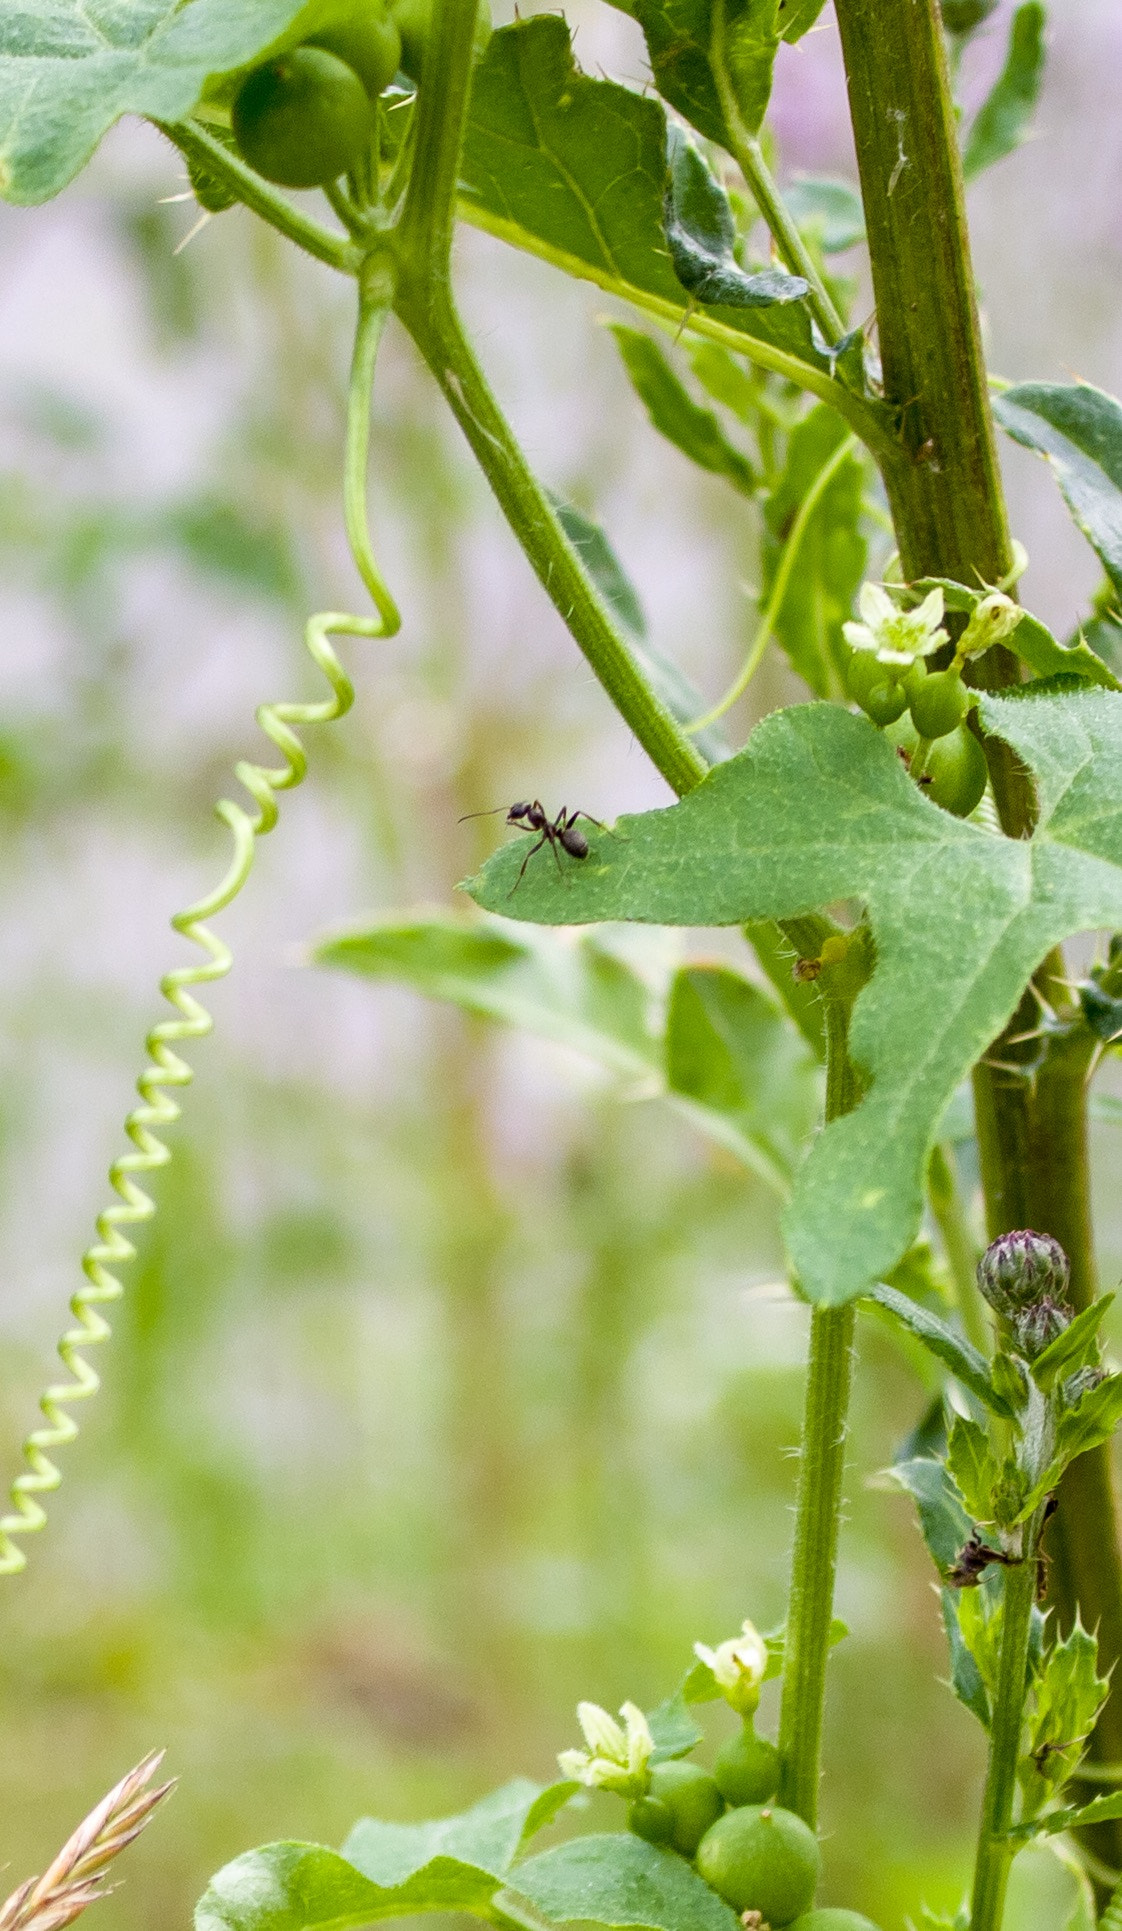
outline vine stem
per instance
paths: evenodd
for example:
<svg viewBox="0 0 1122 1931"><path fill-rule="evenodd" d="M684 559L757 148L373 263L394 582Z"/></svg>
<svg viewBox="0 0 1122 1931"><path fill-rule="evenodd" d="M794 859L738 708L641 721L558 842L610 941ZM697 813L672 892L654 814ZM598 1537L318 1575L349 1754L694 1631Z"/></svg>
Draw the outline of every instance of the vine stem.
<svg viewBox="0 0 1122 1931"><path fill-rule="evenodd" d="M826 491L845 461L857 448L857 438L852 435L845 437L817 475L802 500L785 542L767 604L740 672L725 694L712 709L684 727L691 733L699 732L720 719L743 694L759 666L767 646L775 630L796 561L809 524Z"/></svg>

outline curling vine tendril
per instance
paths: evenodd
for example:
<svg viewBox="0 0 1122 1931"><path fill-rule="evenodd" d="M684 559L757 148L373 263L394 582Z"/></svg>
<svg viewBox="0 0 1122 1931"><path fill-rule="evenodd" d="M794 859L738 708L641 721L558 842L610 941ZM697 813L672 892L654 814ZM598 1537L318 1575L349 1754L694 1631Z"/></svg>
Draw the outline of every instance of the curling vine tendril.
<svg viewBox="0 0 1122 1931"><path fill-rule="evenodd" d="M333 612L311 616L304 631L306 648L330 687L331 696L319 702L262 705L256 713L258 724L285 761L275 768L241 760L234 774L258 807L254 814L230 799L220 799L215 811L232 833L233 853L226 874L214 891L171 919L172 927L207 953L206 962L174 968L160 981L160 991L178 1015L156 1023L144 1043L149 1062L136 1083L140 1101L124 1122L131 1147L110 1166L109 1181L117 1196L96 1220L97 1238L81 1259L86 1281L69 1302L75 1322L60 1339L57 1351L71 1379L48 1386L38 1403L45 1420L23 1443L24 1468L10 1487L11 1512L0 1518L0 1576L25 1569L28 1558L16 1539L44 1528L47 1516L40 1497L57 1489L62 1477L50 1455L74 1440L80 1429L68 1409L98 1393L100 1378L81 1350L110 1339L111 1327L99 1308L122 1297L124 1287L112 1269L135 1258L136 1250L124 1229L152 1218L157 1207L135 1178L166 1166L172 1154L157 1132L178 1121L182 1108L169 1090L189 1085L194 1071L175 1048L212 1031L212 1017L190 989L225 977L234 962L232 952L205 923L236 899L250 875L257 841L273 829L279 814L278 793L300 785L308 768L304 746L293 727L327 723L344 716L354 701L354 690L328 639L333 634L375 639L394 635L401 619L372 552L365 509L371 394L378 346L387 310L387 290L367 279L361 296L348 398L344 493L346 528L355 560L378 613L373 619Z"/></svg>

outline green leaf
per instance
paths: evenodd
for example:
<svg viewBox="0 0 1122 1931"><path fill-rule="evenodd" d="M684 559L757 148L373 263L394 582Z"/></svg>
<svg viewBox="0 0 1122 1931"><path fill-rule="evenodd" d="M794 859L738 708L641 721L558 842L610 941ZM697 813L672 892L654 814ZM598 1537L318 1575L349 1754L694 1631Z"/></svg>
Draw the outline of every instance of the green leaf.
<svg viewBox="0 0 1122 1931"><path fill-rule="evenodd" d="M1054 1466L1058 1473L1076 1458L1110 1439L1122 1417L1122 1374L1113 1374L1082 1395L1075 1406L1062 1412L1056 1426ZM1041 1491L1046 1494L1050 1483Z"/></svg>
<svg viewBox="0 0 1122 1931"><path fill-rule="evenodd" d="M639 596L601 526L570 504L548 492L557 517L592 580L619 623L628 634L632 654L655 691L679 723L688 724L704 710L706 702L677 665L648 642L646 622ZM694 733L694 742L709 763L717 763L730 755L728 744L716 726Z"/></svg>
<svg viewBox="0 0 1122 1931"><path fill-rule="evenodd" d="M495 33L475 72L461 165L461 207L467 218L491 232L616 295L670 318L686 318L692 306L670 260L664 223L670 172L666 115L661 104L613 83L589 78L574 66L566 22L556 16L538 16ZM806 303L775 298L799 292L795 279L771 272L769 306L706 307L704 311L736 336L769 344L822 377L831 374L831 358L815 341ZM690 145L679 139L675 148L695 155L695 162L679 162L678 174L696 176L698 210L689 200L683 209L681 178L675 220L685 248L699 225L710 230L726 200ZM729 266L719 257L711 267Z"/></svg>
<svg viewBox="0 0 1122 1931"><path fill-rule="evenodd" d="M1060 642L1039 619L1026 612L1005 642L1040 678L1072 674L1087 682L1114 690L1122 690L1122 683L1113 670L1082 636L1064 644ZM928 578L911 585L917 599L936 587L942 590L946 609L970 614L986 593L986 589L970 588L948 579Z"/></svg>
<svg viewBox="0 0 1122 1931"><path fill-rule="evenodd" d="M868 1084L857 1109L826 1127L801 1168L784 1224L793 1267L808 1299L840 1305L885 1276L910 1244L920 1220L927 1157L954 1091L1013 1011L1029 977L1051 946L1079 931L1122 925L1122 698L1098 689L1043 696L1028 687L1022 696L981 698L985 726L1008 740L1036 776L1041 818L1032 840L1012 840L938 810L910 781L891 745L869 722L833 705L797 706L764 719L740 754L713 770L695 790L667 809L620 820L616 837L590 833L590 857L559 880L553 867L533 867L513 900L508 897L521 861L518 844L498 854L468 888L480 904L527 921L570 924L617 918L667 924L714 925L794 916L849 898L866 902L875 943L877 968L854 1005L850 1049Z"/></svg>
<svg viewBox="0 0 1122 1931"><path fill-rule="evenodd" d="M727 478L740 493L753 496L758 481L751 461L727 440L714 413L696 404L660 347L649 335L614 321L610 326L631 381L646 410L653 427L700 468Z"/></svg>
<svg viewBox="0 0 1122 1931"><path fill-rule="evenodd" d="M528 1839L547 1824L578 1790L578 1784L564 1779L544 1787L520 1777L484 1797L466 1811L447 1818L412 1824L393 1823L366 1817L355 1823L340 1852L362 1875L382 1887L399 1887L441 1862L450 1862L502 1878Z"/></svg>
<svg viewBox="0 0 1122 1931"><path fill-rule="evenodd" d="M1101 1297L1079 1313L1072 1321L1031 1363L1032 1378L1045 1393L1049 1392L1058 1380L1084 1366L1097 1364L1099 1357L1098 1330L1115 1297L1114 1292Z"/></svg>
<svg viewBox="0 0 1122 1931"><path fill-rule="evenodd" d="M754 273L746 272L737 258L737 230L728 196L696 147L674 128L668 129L670 180L665 206L666 239L676 277L694 301L707 305L750 309L797 302L808 293L807 281L784 270L771 268Z"/></svg>
<svg viewBox="0 0 1122 1931"><path fill-rule="evenodd" d="M491 1903L518 1852L531 1835L550 1821L578 1788L572 1781L543 1786L518 1778L456 1816L407 1826L365 1818L355 1825L340 1853L319 1845L288 1842L269 1845L233 1860L214 1877L195 1913L196 1931L311 1931L312 1926L337 1931L425 1911L464 1912L489 1918Z"/></svg>
<svg viewBox="0 0 1122 1931"><path fill-rule="evenodd" d="M571 1924L634 1927L636 1931L723 1931L738 1931L739 1919L679 1854L648 1843L633 1834L579 1836L519 1865L514 1874L513 1901L523 1898L553 1925ZM507 1912L512 1893L502 1893L497 1908Z"/></svg>
<svg viewBox="0 0 1122 1931"><path fill-rule="evenodd" d="M963 151L963 173L968 180L1014 151L1028 136L1031 117L1041 90L1046 56L1045 31L1047 16L1042 0L1026 0L1013 14L1005 64L999 77L972 124Z"/></svg>
<svg viewBox="0 0 1122 1931"><path fill-rule="evenodd" d="M991 1449L985 1431L969 1417L956 1415L948 1441L947 1456L948 1470L962 1496L967 1512L975 1523L986 1523L994 1519L993 1490L1002 1469Z"/></svg>
<svg viewBox="0 0 1122 1931"><path fill-rule="evenodd" d="M672 982L666 1025L666 1077L670 1092L705 1115L700 1124L754 1169L771 1168L781 1189L787 1191L802 1149L818 1121L819 1101L815 1062L792 1025L785 1022L771 1000L749 981L725 966L683 967Z"/></svg>
<svg viewBox="0 0 1122 1931"><path fill-rule="evenodd" d="M183 119L196 104L209 77L230 71L303 37L324 11L324 0L154 0L134 0L126 6L107 0L25 0L0 8L0 196L21 204L41 203L57 193L82 169L106 131L123 115L130 113L172 123Z"/></svg>
<svg viewBox="0 0 1122 1931"><path fill-rule="evenodd" d="M994 407L998 422L1012 438L1046 457L1075 522L1099 556L1116 592L1122 595L1122 405L1115 398L1085 382L1072 385L1026 384L1011 388L995 398Z"/></svg>
<svg viewBox="0 0 1122 1931"><path fill-rule="evenodd" d="M765 114L771 89L772 70L781 35L778 0L610 0L640 24L646 41L654 82L660 94L703 136L728 148L732 139L722 97L722 79L736 100L739 116L749 134L756 134Z"/></svg>
<svg viewBox="0 0 1122 1931"><path fill-rule="evenodd" d="M800 229L806 231L825 254L843 252L865 238L864 208L859 193L849 182L827 177L796 175L787 188L785 198L789 210Z"/></svg>
<svg viewBox="0 0 1122 1931"><path fill-rule="evenodd" d="M797 42L816 22L825 4L825 0L780 0L779 11L779 22L782 39L789 43Z"/></svg>
<svg viewBox="0 0 1122 1931"><path fill-rule="evenodd" d="M875 1307L880 1308L908 1330L994 1413L1005 1419L1010 1418L1010 1410L993 1386L988 1365L981 1353L930 1310L890 1285L881 1282L866 1297Z"/></svg>
<svg viewBox="0 0 1122 1931"><path fill-rule="evenodd" d="M313 962L365 976L408 984L418 991L573 1048L626 1076L649 1074L658 1067L660 1051L652 995L639 977L614 953L588 935L574 943L553 933L529 934L494 920L467 925L444 913L404 918L389 916L325 938L312 947Z"/></svg>
<svg viewBox="0 0 1122 1931"><path fill-rule="evenodd" d="M960 1609L963 1598L961 1590L945 1586L940 1590L941 1604L951 1663L951 1686L955 1695L988 1731L992 1713L989 1694L977 1664L964 1638L960 1618Z"/></svg>
<svg viewBox="0 0 1122 1931"><path fill-rule="evenodd" d="M925 1544L941 1574L946 1574L954 1565L959 1552L970 1535L973 1526L944 1464L932 1458L918 1457L893 1464L881 1475L883 1482L899 1487L912 1496L915 1503Z"/></svg>
<svg viewBox="0 0 1122 1931"><path fill-rule="evenodd" d="M1028 1739L1020 1774L1027 1808L1033 1812L1075 1771L1109 1688L1109 1679L1097 1675L1098 1643L1077 1620L1065 1638L1054 1644L1044 1659L1035 1684Z"/></svg>
<svg viewBox="0 0 1122 1931"><path fill-rule="evenodd" d="M797 672L817 695L824 696L837 686L842 645L842 624L849 616L864 573L868 547L861 533L864 463L856 451L841 462L811 514L800 541L792 575L778 612L775 634ZM816 404L791 433L784 471L765 506L764 595L769 595L788 535L805 499L820 474L850 432L840 416L826 404Z"/></svg>
<svg viewBox="0 0 1122 1931"><path fill-rule="evenodd" d="M1098 1798L1083 1807L1059 1809L1015 1827L1008 1833L1010 1839L1016 1842L1023 1842L1038 1836L1078 1831L1088 1826L1122 1818L1122 1791Z"/></svg>

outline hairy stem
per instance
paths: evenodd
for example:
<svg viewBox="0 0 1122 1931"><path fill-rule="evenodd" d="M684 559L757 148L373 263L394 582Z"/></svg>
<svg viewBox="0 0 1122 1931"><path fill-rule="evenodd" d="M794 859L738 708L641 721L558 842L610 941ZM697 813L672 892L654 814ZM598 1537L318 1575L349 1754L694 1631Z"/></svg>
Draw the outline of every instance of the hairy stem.
<svg viewBox="0 0 1122 1931"><path fill-rule="evenodd" d="M156 125L184 156L221 182L248 208L310 255L341 272L357 274L361 264L361 251L349 240L334 235L291 204L233 152L196 121Z"/></svg>
<svg viewBox="0 0 1122 1931"><path fill-rule="evenodd" d="M405 203L399 229L399 243L419 280L430 282L434 296L447 287L452 237L454 232L459 163L470 90L477 0L434 0L418 97L415 146Z"/></svg>
<svg viewBox="0 0 1122 1931"><path fill-rule="evenodd" d="M1013 1846L1008 1838L1017 1786L1017 1769L1023 1723L1027 1663L1035 1585L1035 1563L1030 1557L1004 1572L1001 1648L991 1727L989 1757L972 1890L970 1931L1000 1931ZM1026 1535L1026 1550L1034 1549L1040 1516L1033 1520L1033 1535Z"/></svg>

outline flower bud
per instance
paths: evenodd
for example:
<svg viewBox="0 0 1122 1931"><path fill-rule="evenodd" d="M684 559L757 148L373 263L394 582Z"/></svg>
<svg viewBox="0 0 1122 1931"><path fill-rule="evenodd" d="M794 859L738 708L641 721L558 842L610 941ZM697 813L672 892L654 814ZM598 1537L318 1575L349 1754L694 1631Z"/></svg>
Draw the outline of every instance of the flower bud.
<svg viewBox="0 0 1122 1931"><path fill-rule="evenodd" d="M1001 1236L989 1246L978 1264L977 1275L979 1289L990 1305L1003 1319L1011 1320L1019 1311L1031 1308L1044 1301L1062 1302L1066 1299L1070 1269L1064 1251L1053 1237L1030 1230L1016 1230Z"/></svg>
<svg viewBox="0 0 1122 1931"><path fill-rule="evenodd" d="M721 1693L733 1708L743 1716L750 1715L758 1707L760 1687L767 1669L768 1655L766 1643L749 1620L742 1624L742 1634L720 1644L715 1650L699 1642L694 1644L695 1654L710 1670Z"/></svg>

